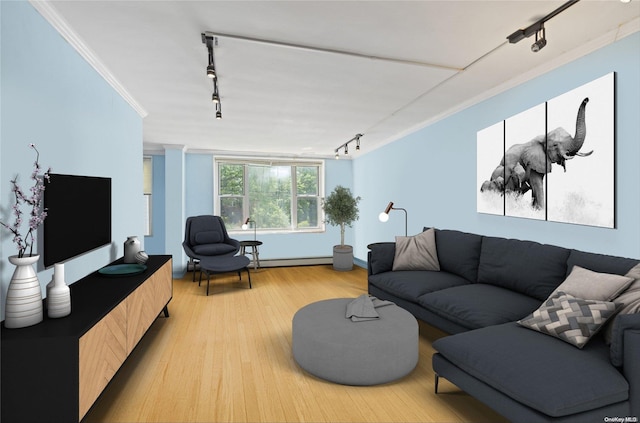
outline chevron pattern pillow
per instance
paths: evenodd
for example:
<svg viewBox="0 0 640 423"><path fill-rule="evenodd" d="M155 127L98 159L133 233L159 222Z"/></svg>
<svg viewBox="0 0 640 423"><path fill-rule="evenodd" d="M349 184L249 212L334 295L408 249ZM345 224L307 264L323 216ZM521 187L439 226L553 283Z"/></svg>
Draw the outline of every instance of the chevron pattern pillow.
<svg viewBox="0 0 640 423"><path fill-rule="evenodd" d="M581 348L603 327L607 320L615 315L620 305L608 301L586 300L574 297L561 291L560 290L546 300L540 308L525 318L518 321L520 325L558 338L575 346Z"/></svg>

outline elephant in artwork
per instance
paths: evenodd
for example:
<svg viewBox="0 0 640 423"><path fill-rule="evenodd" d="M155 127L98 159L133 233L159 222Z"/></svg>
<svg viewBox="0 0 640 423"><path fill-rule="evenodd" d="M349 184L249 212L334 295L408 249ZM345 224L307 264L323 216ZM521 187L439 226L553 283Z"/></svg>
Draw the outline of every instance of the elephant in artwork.
<svg viewBox="0 0 640 423"><path fill-rule="evenodd" d="M493 172L490 178L482 184L480 191L494 190L492 191L512 192L520 195L532 190L532 206L537 209L545 208L544 186L543 182L545 174L551 172L553 163L561 165L566 173L566 161L578 156L583 157L591 155L593 151L586 153L580 152L586 136L585 110L589 99L585 97L578 109L576 124L576 131L573 137L563 128L559 127L549 132L545 135L540 135L526 143L512 145L506 152L500 163Z"/></svg>

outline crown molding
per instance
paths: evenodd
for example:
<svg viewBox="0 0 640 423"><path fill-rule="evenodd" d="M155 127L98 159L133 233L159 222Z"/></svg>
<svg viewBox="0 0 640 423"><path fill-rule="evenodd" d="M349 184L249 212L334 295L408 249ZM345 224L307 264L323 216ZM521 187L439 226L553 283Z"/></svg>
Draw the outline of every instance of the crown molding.
<svg viewBox="0 0 640 423"><path fill-rule="evenodd" d="M54 7L51 1L47 0L29 0L29 2L58 33L79 53L81 57L101 75L105 81L111 85L114 89L138 114L143 119L149 114L135 99L117 79L89 46L84 41L70 26Z"/></svg>

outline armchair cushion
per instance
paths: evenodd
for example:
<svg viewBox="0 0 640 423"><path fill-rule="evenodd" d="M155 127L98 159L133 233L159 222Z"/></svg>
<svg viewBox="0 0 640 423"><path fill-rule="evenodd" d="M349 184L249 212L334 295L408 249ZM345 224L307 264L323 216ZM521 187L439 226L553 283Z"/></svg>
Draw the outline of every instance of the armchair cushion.
<svg viewBox="0 0 640 423"><path fill-rule="evenodd" d="M213 231L204 231L195 234L195 244L210 244L224 242L223 236L222 236L221 232Z"/></svg>
<svg viewBox="0 0 640 423"><path fill-rule="evenodd" d="M206 256L223 255L237 252L237 248L230 244L220 243L215 244L202 244L193 246L193 250L196 254Z"/></svg>

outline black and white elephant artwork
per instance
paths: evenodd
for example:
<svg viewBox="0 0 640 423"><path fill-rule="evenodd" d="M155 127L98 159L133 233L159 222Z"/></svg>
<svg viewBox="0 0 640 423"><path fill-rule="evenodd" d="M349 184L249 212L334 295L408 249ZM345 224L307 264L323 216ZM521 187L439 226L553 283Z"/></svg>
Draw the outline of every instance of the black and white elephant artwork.
<svg viewBox="0 0 640 423"><path fill-rule="evenodd" d="M478 132L478 212L608 227L613 227L613 72L599 79L530 109L489 128ZM502 151L498 156L496 144L502 146ZM491 158L495 159L492 170L490 163ZM491 153L482 150L489 148Z"/></svg>

